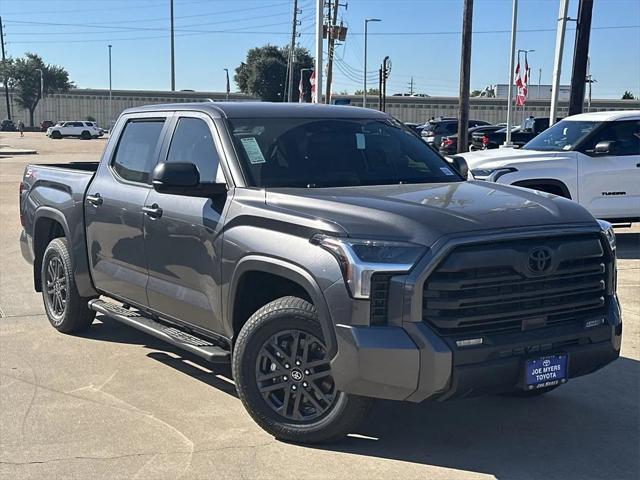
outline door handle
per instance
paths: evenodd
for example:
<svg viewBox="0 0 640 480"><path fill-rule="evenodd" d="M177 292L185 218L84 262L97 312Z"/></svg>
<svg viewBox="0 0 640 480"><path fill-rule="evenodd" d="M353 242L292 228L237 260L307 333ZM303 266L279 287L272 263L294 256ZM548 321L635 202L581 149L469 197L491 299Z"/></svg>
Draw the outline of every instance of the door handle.
<svg viewBox="0 0 640 480"><path fill-rule="evenodd" d="M103 199L99 193L94 194L96 195L87 195L86 198L88 202L95 206L99 206L103 204Z"/></svg>
<svg viewBox="0 0 640 480"><path fill-rule="evenodd" d="M148 216L152 218L157 218L161 217L163 212L162 208L159 207L158 204L154 203L153 205L149 206L144 206L142 209L143 213Z"/></svg>

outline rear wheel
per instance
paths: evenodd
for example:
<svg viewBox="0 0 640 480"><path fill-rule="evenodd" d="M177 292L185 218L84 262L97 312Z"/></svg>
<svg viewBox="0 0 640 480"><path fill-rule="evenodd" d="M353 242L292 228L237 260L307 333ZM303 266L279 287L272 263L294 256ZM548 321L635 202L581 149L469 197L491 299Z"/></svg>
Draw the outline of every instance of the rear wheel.
<svg viewBox="0 0 640 480"><path fill-rule="evenodd" d="M320 443L338 440L354 429L366 416L372 404L372 399L348 394L337 389L332 376L327 350L314 306L305 300L295 297L283 297L268 304L256 312L243 327L238 337L233 354L233 373L240 399L254 420L267 432L279 439L303 443Z"/></svg>
<svg viewBox="0 0 640 480"><path fill-rule="evenodd" d="M87 305L88 300L78 294L73 273L71 259L67 240L63 238L56 238L50 242L46 249L43 257L41 274L42 292L46 314L53 327L64 333L72 333L82 331L90 326L95 316L95 312L89 309Z"/></svg>
<svg viewBox="0 0 640 480"><path fill-rule="evenodd" d="M84 140L90 140L92 137L91 133L88 131L83 131L81 135L81 138Z"/></svg>

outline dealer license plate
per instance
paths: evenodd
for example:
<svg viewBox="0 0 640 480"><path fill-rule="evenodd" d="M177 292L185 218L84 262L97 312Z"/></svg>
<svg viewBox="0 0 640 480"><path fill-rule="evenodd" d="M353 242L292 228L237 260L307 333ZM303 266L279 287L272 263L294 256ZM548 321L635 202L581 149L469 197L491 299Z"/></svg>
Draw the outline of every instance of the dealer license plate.
<svg viewBox="0 0 640 480"><path fill-rule="evenodd" d="M525 367L526 383L529 389L534 389L547 387L557 385L566 381L567 373L567 355L562 354L560 355L551 355L539 358L527 360Z"/></svg>

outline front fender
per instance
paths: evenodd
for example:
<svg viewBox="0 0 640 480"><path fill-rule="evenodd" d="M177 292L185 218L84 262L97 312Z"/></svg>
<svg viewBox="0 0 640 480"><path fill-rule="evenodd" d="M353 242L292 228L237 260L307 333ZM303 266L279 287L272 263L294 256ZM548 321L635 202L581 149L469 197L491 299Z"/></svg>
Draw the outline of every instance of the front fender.
<svg viewBox="0 0 640 480"><path fill-rule="evenodd" d="M230 282L228 299L226 305L226 314L227 323L231 333L233 332L232 321L234 317L234 306L240 280L245 273L255 271L278 275L298 284L306 291L316 307L320 323L327 346L329 355L331 359L337 353L337 344L335 330L325 298L320 287L312 275L306 270L300 266L283 259L262 255L252 254L244 257L238 261Z"/></svg>

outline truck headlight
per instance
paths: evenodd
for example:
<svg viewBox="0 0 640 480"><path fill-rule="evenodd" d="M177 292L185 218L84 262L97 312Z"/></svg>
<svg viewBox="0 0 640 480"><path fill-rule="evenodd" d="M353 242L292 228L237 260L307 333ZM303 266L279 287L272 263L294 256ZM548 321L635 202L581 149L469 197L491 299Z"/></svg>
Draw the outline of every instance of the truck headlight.
<svg viewBox="0 0 640 480"><path fill-rule="evenodd" d="M320 246L335 256L339 263L345 280L351 293L354 298L365 299L369 298L371 286L371 276L377 272L407 273L426 251L425 247L411 243L381 240L345 238L318 234L311 238L310 242Z"/></svg>
<svg viewBox="0 0 640 480"><path fill-rule="evenodd" d="M504 167L506 168L484 169L472 169L471 172L474 178L478 180L493 182L497 182L498 178L508 173L511 173L517 171L517 169L512 167Z"/></svg>
<svg viewBox="0 0 640 480"><path fill-rule="evenodd" d="M598 224L599 222L600 227L608 241L612 251L615 252L616 248L616 237L613 229L613 225L607 221L598 219Z"/></svg>

